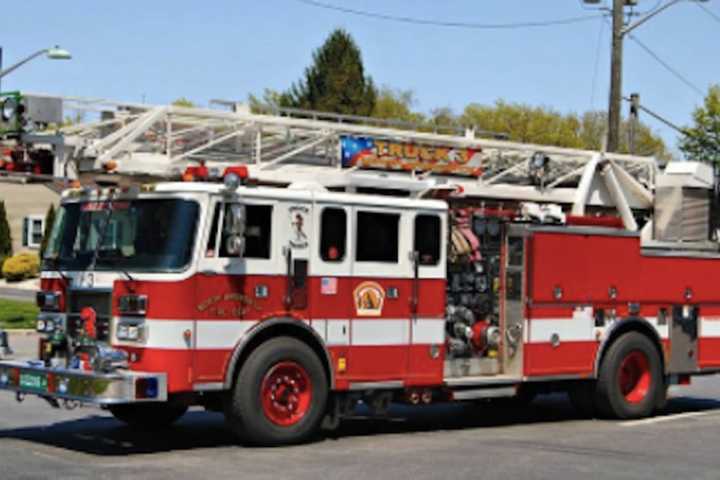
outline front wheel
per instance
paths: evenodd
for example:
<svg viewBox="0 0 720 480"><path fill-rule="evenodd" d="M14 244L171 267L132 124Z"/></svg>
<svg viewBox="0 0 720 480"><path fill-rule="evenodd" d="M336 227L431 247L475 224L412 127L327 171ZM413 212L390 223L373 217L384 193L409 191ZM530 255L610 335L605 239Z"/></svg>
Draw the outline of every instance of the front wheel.
<svg viewBox="0 0 720 480"><path fill-rule="evenodd" d="M235 434L248 443L260 445L283 445L304 441L317 430L325 413L328 394L328 383L323 365L313 350L301 341L286 336L267 341L254 350L241 368L235 385L226 402L225 411L226 420Z"/></svg>
<svg viewBox="0 0 720 480"><path fill-rule="evenodd" d="M651 415L655 410L665 388L659 354L653 343L645 336L636 332L631 332L621 336L612 344L602 362L597 384L597 405L603 415L623 419L641 418Z"/></svg>

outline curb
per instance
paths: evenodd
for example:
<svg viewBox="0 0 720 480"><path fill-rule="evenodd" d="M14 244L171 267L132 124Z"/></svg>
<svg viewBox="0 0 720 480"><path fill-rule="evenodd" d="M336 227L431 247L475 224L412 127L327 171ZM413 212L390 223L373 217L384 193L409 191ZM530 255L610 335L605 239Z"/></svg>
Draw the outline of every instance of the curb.
<svg viewBox="0 0 720 480"><path fill-rule="evenodd" d="M6 332L11 336L18 336L23 335L27 336L32 335L38 333L36 330L32 329L5 329Z"/></svg>

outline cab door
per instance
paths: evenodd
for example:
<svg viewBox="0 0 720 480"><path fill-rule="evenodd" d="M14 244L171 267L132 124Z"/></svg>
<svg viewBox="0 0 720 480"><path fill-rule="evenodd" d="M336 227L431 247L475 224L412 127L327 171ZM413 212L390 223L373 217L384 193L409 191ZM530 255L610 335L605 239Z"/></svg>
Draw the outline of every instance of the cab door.
<svg viewBox="0 0 720 480"><path fill-rule="evenodd" d="M353 237L352 290L350 342L349 375L359 381L394 381L403 380L407 376L412 315L413 273L411 258L411 219L409 213L400 209L384 208L372 206L355 206L353 210Z"/></svg>
<svg viewBox="0 0 720 480"><path fill-rule="evenodd" d="M280 205L276 200L247 198L242 200L224 201L218 198L210 206L210 222L204 242L204 249L198 262L198 271L195 277L195 313L193 375L193 382L208 384L220 382L224 379L225 370L233 350L243 336L270 312L283 312L285 293L285 266L281 252L281 239L278 233L284 224ZM234 206L241 205L245 211L244 250L242 256L233 252L229 241L231 234L226 227L230 210Z"/></svg>

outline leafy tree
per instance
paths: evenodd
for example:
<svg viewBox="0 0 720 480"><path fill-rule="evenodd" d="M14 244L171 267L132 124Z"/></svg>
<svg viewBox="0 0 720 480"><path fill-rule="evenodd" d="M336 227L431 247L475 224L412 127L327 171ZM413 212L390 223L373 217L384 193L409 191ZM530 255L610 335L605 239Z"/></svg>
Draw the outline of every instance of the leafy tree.
<svg viewBox="0 0 720 480"><path fill-rule="evenodd" d="M693 114L694 125L685 129L685 136L680 139L679 147L688 159L711 163L720 164L720 85L714 85L709 88L708 93L704 100L703 106L697 107Z"/></svg>
<svg viewBox="0 0 720 480"><path fill-rule="evenodd" d="M416 102L414 94L411 90L395 90L389 87L382 87L378 93L373 111L372 116L376 118L398 120L422 124L427 120L422 113L412 111L412 108Z"/></svg>
<svg viewBox="0 0 720 480"><path fill-rule="evenodd" d="M607 126L607 113L598 111L592 111L579 115L573 113L564 114L547 107L535 107L523 104L506 102L500 99L492 106L472 104L467 107L460 118L462 125L473 125L483 130L507 134L512 141L581 149L598 150L602 148ZM636 129L636 142L635 152L644 155L654 155L661 160L669 160L669 154L663 140L652 132L650 128L640 122ZM619 151L625 153L629 152L629 123L625 120L621 125L621 142Z"/></svg>
<svg viewBox="0 0 720 480"><path fill-rule="evenodd" d="M280 106L282 94L274 89L265 88L261 98L251 93L248 97L248 103L250 108L253 113L267 113L268 108L272 109Z"/></svg>
<svg viewBox="0 0 720 480"><path fill-rule="evenodd" d="M304 77L287 91L281 94L278 100L280 106L300 108L345 114L352 114L369 116L375 107L377 91L371 78L365 74L360 50L352 38L344 29L334 30L323 45L313 53L313 64L305 70Z"/></svg>
<svg viewBox="0 0 720 480"><path fill-rule="evenodd" d="M0 200L0 259L3 259L12 255L12 241L10 228L7 217L4 201Z"/></svg>
<svg viewBox="0 0 720 480"><path fill-rule="evenodd" d="M39 252L40 258L43 258L50 236L54 222L55 218L55 206L51 203L48 209L46 214L44 226L44 230Z"/></svg>
<svg viewBox="0 0 720 480"><path fill-rule="evenodd" d="M185 97L181 97L172 102L173 107L174 106L181 107L192 108L196 107L195 103Z"/></svg>

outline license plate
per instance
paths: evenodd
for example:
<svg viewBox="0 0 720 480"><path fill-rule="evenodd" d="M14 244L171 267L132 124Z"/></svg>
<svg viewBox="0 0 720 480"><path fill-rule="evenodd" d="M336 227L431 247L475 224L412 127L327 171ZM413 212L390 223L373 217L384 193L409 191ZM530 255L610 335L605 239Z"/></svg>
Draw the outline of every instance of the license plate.
<svg viewBox="0 0 720 480"><path fill-rule="evenodd" d="M38 373L21 373L20 378L20 387L43 392L47 390L47 379L46 375Z"/></svg>

